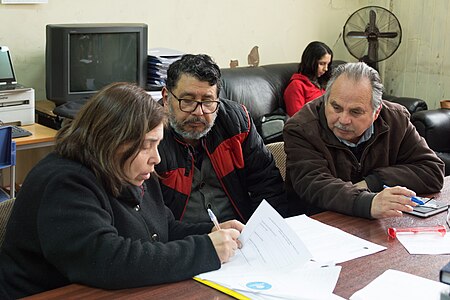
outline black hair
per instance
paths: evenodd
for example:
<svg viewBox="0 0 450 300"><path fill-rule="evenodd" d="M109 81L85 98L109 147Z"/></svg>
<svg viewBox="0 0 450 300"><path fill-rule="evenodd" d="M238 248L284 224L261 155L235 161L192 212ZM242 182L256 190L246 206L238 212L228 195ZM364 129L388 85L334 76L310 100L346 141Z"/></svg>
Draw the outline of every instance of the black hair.
<svg viewBox="0 0 450 300"><path fill-rule="evenodd" d="M167 72L166 87L171 92L176 86L181 76L184 74L192 76L199 80L208 82L210 86L217 85L217 96L219 96L221 85L221 74L220 69L210 56L203 54L199 54L195 55L191 54L186 54L176 61L171 64Z"/></svg>
<svg viewBox="0 0 450 300"><path fill-rule="evenodd" d="M322 88L326 88L325 87L328 81L331 76L332 71L331 69L331 65L333 57L333 53L331 49L324 43L318 41L314 41L309 43L303 52L300 64L299 62L298 72L308 77L312 81L317 81ZM331 56L328 70L321 77L317 78L318 61L326 54L332 55Z"/></svg>

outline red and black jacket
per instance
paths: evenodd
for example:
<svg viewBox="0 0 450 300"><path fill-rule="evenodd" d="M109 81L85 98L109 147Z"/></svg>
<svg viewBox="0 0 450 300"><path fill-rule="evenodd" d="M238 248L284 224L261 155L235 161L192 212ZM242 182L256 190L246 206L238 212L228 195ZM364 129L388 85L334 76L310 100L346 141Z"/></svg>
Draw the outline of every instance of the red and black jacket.
<svg viewBox="0 0 450 300"><path fill-rule="evenodd" d="M246 222L262 200L265 199L285 217L286 213L287 203L283 180L275 164L273 157L264 145L263 141L257 132L246 108L241 104L228 100L221 99L221 103L215 123L210 132L201 139L202 146L212 163L215 172L237 215L242 222ZM176 219L182 220L190 196L194 171L194 158L191 147L169 126L164 131L164 138L159 146L161 161L155 168L157 172L161 177L160 181L165 203L172 211Z"/></svg>

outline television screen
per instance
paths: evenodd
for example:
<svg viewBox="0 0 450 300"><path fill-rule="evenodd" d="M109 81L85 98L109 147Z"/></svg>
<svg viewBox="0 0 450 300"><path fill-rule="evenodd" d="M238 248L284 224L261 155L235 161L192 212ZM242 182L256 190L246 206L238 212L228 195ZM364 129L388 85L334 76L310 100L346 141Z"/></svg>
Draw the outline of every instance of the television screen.
<svg viewBox="0 0 450 300"><path fill-rule="evenodd" d="M138 64L137 33L114 33L98 34L94 33L92 34L71 34L69 44L70 44L69 79L70 86L69 91L72 93L78 93L88 91L95 91L112 82L122 81L131 82L137 82Z"/></svg>
<svg viewBox="0 0 450 300"><path fill-rule="evenodd" d="M68 102L88 99L101 88L113 82L123 81L136 83L142 87L146 85L147 39L147 24L131 24L127 23L121 24L93 24L53 24L47 25L46 55L46 88L47 98L53 101L58 105Z"/></svg>

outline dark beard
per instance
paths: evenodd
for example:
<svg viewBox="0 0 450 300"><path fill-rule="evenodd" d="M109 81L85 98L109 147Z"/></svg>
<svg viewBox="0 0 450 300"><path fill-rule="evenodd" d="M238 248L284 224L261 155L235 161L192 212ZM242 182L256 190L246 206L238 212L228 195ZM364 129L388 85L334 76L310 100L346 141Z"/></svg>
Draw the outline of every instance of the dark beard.
<svg viewBox="0 0 450 300"><path fill-rule="evenodd" d="M212 122L210 123L200 117L195 117L189 118L182 122L176 121L175 115L171 106L169 104L169 115L168 119L170 125L175 131L177 133L185 139L193 140L197 140L205 136L211 129L214 126L215 120L217 116L217 112L215 112ZM196 131L188 132L183 129L186 124L192 123L193 122L200 122L206 126L204 130L200 132Z"/></svg>

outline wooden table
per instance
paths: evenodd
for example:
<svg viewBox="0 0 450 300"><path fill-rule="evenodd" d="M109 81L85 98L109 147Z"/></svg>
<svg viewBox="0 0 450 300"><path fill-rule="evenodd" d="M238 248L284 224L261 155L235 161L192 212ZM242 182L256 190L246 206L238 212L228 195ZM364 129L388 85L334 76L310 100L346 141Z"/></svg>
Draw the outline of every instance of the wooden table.
<svg viewBox="0 0 450 300"><path fill-rule="evenodd" d="M16 150L22 150L38 148L44 147L51 146L55 144L55 136L57 132L56 130L42 125L37 123L36 124L21 126L25 129L31 132L32 134L31 136L12 139L16 142Z"/></svg>
<svg viewBox="0 0 450 300"><path fill-rule="evenodd" d="M408 227L445 225L448 232L449 228L446 222L446 212L442 212L434 216L425 219L407 214L401 218L392 218L377 220L368 220L359 218L344 216L340 214L332 212L325 212L314 216L313 218L327 224L341 229L347 232L380 245L387 247L386 250L367 256L348 261L340 264L342 268L334 293L347 299L355 292L365 286L388 269L393 269L409 273L437 281L439 281L439 272L441 268L450 261L450 255L410 255L400 242L396 239L389 238L386 230L390 227ZM450 177L446 177L444 189L438 194L434 195L439 202L450 203Z"/></svg>
<svg viewBox="0 0 450 300"><path fill-rule="evenodd" d="M54 149L56 130L37 123L23 126L23 128L31 132L31 136L12 139L16 142L16 181L19 186L23 182L26 176L31 169L38 162L50 152Z"/></svg>
<svg viewBox="0 0 450 300"><path fill-rule="evenodd" d="M410 255L397 239L390 239L387 235L387 228L394 227L431 226L442 224L446 224L446 212L424 219L415 216L407 215L401 218L393 218L378 220L369 220L327 211L311 217L326 224L334 226L354 235L386 247L386 250L370 255L342 263L342 269L334 293L347 299L355 292L364 287L378 276L388 269L395 269L438 281L440 268L450 261L450 255ZM232 298L213 289L205 286L193 280L187 280L181 282L148 287L113 291L109 291L73 284L29 297L29 299L59 299L63 298L80 299L127 299L131 298L148 299L212 299L219 300ZM439 193L434 195L439 202L450 203L450 176L445 178L444 189Z"/></svg>

